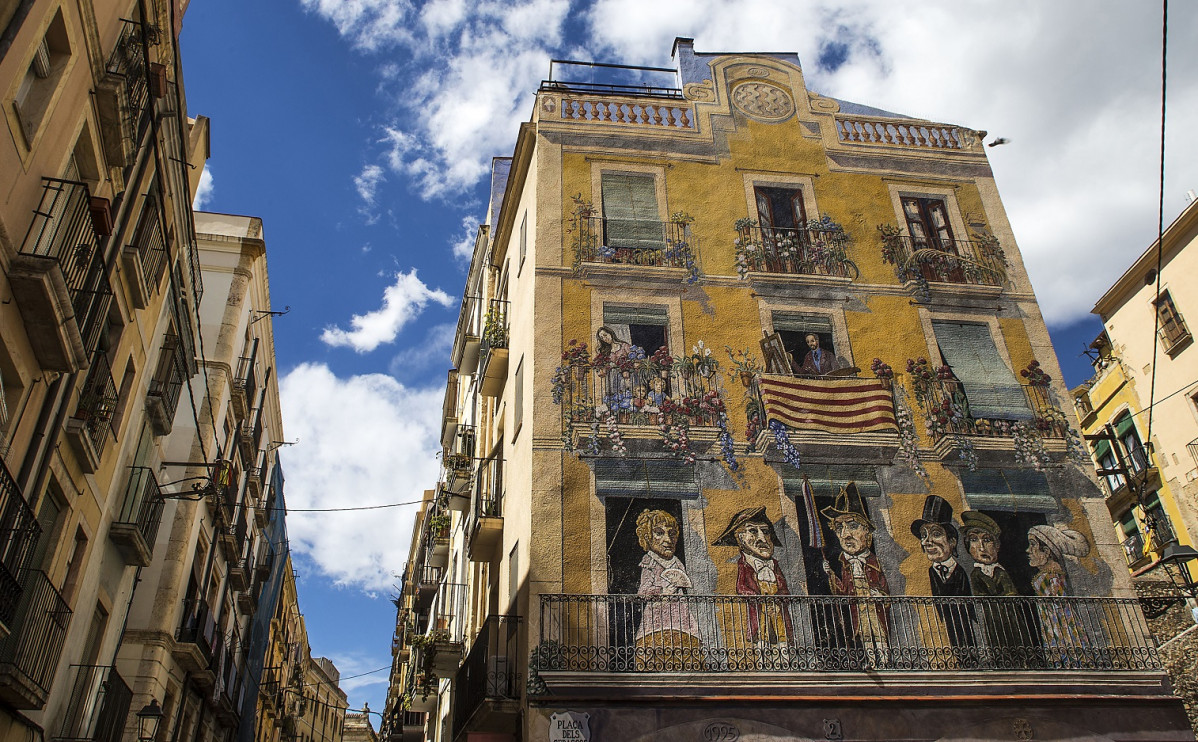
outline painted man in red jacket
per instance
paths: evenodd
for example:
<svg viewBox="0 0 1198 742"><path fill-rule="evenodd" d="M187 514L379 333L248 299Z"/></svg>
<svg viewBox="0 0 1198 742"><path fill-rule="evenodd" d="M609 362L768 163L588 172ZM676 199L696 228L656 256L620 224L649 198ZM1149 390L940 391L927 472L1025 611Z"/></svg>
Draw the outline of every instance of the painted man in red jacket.
<svg viewBox="0 0 1198 742"><path fill-rule="evenodd" d="M777 560L773 557L774 549L781 544L766 513L763 507L747 508L736 513L723 533L713 542L713 546L737 546L741 553L737 561L736 591L738 595L753 596L790 595L787 583ZM781 645L790 643L793 636L793 627L787 607L780 601L761 601L748 604L749 640L760 644Z"/></svg>
<svg viewBox="0 0 1198 742"><path fill-rule="evenodd" d="M839 493L834 504L821 510L838 539L842 550L838 558L839 574L824 560L823 568L828 577L833 595L861 598L884 598L890 596L888 584L877 557L872 551L874 527L855 483L850 482ZM860 642L871 664L875 667L885 663L888 657L889 610L885 602L857 600L850 607L853 636Z"/></svg>

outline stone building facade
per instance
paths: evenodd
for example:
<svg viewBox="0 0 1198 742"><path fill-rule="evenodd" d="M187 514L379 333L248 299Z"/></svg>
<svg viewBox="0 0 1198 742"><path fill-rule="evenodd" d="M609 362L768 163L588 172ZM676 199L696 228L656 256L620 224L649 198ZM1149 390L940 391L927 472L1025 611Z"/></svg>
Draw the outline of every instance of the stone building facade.
<svg viewBox="0 0 1198 742"><path fill-rule="evenodd" d="M495 160L488 217L477 236L454 343L443 413L443 475L421 510L398 601L391 690L380 736L386 740L1082 739L1193 738L1152 642L1071 415L1057 362L985 155L982 132L837 100L808 89L794 54L699 54L688 39L676 40L673 69L553 65L510 157Z"/></svg>

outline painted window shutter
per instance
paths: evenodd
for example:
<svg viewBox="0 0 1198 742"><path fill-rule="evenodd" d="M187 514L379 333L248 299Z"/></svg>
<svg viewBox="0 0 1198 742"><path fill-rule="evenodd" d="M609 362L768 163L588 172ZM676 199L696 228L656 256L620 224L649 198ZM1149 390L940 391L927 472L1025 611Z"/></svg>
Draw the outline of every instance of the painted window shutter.
<svg viewBox="0 0 1198 742"><path fill-rule="evenodd" d="M602 201L605 227L606 245L615 248L642 248L661 249L664 243L662 226L658 209L654 180L652 176L623 174L603 174L602 179Z"/></svg>
<svg viewBox="0 0 1198 742"><path fill-rule="evenodd" d="M1024 392L1013 373L1000 358L988 325L942 321L933 321L933 329L943 357L963 386L972 416L978 418L1013 420L1029 420L1033 417Z"/></svg>
<svg viewBox="0 0 1198 742"><path fill-rule="evenodd" d="M1051 495L1047 477L1041 472L1019 469L980 469L973 472L961 471L961 482L971 508L982 510L1025 511L1054 512L1059 508L1056 499Z"/></svg>
<svg viewBox="0 0 1198 742"><path fill-rule="evenodd" d="M596 459L594 465L595 487L596 495L600 497L618 496L623 497L651 497L690 499L700 496L700 485L696 478L695 466L663 459Z"/></svg>

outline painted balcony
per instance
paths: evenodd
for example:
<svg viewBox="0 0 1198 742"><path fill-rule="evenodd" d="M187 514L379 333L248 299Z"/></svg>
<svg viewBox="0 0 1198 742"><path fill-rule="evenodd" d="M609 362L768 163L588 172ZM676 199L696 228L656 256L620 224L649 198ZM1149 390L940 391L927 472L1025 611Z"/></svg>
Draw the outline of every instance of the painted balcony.
<svg viewBox="0 0 1198 742"><path fill-rule="evenodd" d="M961 682L1003 685L1016 695L1047 682L1093 686L1099 676L1160 671L1161 661L1136 599L1015 597L1009 598L757 596L668 596L544 594L540 600L540 643L533 653L533 666L543 685L536 692L553 695L600 694L615 686L644 688L646 693L675 692L685 684L688 696L736 692L787 694L837 687L844 692L869 685L871 695L903 694L911 684L925 683L921 693L955 692ZM862 615L871 615L878 630L863 634L859 629ZM1015 680L1012 673L1045 676L1043 681ZM761 673L770 673L768 688L761 686Z"/></svg>
<svg viewBox="0 0 1198 742"><path fill-rule="evenodd" d="M882 231L882 254L885 262L895 265L895 273L899 280L911 287L926 298L934 284L978 287L996 296L1009 283L1005 255L997 240L989 236L975 240L944 240L936 238L915 238L901 233L895 227L884 227Z"/></svg>
<svg viewBox="0 0 1198 742"><path fill-rule="evenodd" d="M23 589L12 623L11 632L0 644L0 699L17 709L41 709L47 701L54 679L72 614L71 609L45 573L37 570L21 570L20 579Z"/></svg>
<svg viewBox="0 0 1198 742"><path fill-rule="evenodd" d="M857 279L859 272L857 266L847 255L849 240L843 228L831 222L812 221L802 228L780 228L756 225L755 220L741 220L736 226L736 269L741 278L754 282L767 282L789 277L825 277L845 283Z"/></svg>
<svg viewBox="0 0 1198 742"><path fill-rule="evenodd" d="M4 462L0 459L0 533L4 533L4 538L0 543L0 625L0 637L6 636L13 627L13 622L24 588L20 576L33 552L42 530L34 512L25 499L21 490Z"/></svg>
<svg viewBox="0 0 1198 742"><path fill-rule="evenodd" d="M629 447L654 447L651 442L659 442L672 451L702 451L727 433L727 414L717 381L720 373L718 363L710 357L673 357L663 347L649 356L638 348L618 360L603 356L588 359L585 346L573 346L567 350L553 380L553 399L561 408L564 439L569 450L576 450L585 455L599 456L626 453Z"/></svg>
<svg viewBox="0 0 1198 742"><path fill-rule="evenodd" d="M72 665L71 689L66 709L57 733L53 738L59 742L121 742L132 701L133 693L114 666L86 665Z"/></svg>
<svg viewBox="0 0 1198 742"><path fill-rule="evenodd" d="M8 273L34 354L45 369L70 373L87 367L89 354L95 349L106 324L112 293L102 253L102 244L113 228L107 200L93 198L86 183L46 178L42 196L19 253L13 257Z"/></svg>
<svg viewBox="0 0 1198 742"><path fill-rule="evenodd" d="M110 527L109 536L129 565L149 566L160 523L164 500L153 470L148 467L131 467L122 510Z"/></svg>
<svg viewBox="0 0 1198 742"><path fill-rule="evenodd" d="M77 456L81 468L90 473L98 470L109 437L115 439L115 433L111 427L118 400L117 388L105 353L97 351L93 357L73 414L66 424L67 437Z"/></svg>
<svg viewBox="0 0 1198 742"><path fill-rule="evenodd" d="M493 615L486 618L453 681L453 715L454 733L458 738L465 733L515 734L519 723L521 686L519 636L522 621L519 616Z"/></svg>
<svg viewBox="0 0 1198 742"><path fill-rule="evenodd" d="M581 204L567 226L567 232L573 234L573 268L576 275L595 279L684 281L693 282L698 278L698 241L690 234L689 221L685 220L667 222L610 218L595 215L593 206Z"/></svg>

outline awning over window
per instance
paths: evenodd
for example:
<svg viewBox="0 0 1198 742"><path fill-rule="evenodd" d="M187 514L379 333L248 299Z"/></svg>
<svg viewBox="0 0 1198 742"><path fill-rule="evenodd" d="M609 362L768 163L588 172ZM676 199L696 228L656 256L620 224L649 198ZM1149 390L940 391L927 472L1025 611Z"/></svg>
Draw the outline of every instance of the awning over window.
<svg viewBox="0 0 1198 742"><path fill-rule="evenodd" d="M1002 360L987 325L934 320L933 327L940 350L946 362L963 385L972 417L979 418L1014 420L1031 420L1032 413L1023 391L1014 374Z"/></svg>
<svg viewBox="0 0 1198 742"><path fill-rule="evenodd" d="M594 466L596 495L600 497L610 496L633 497L655 497L688 499L700 496L700 489L695 473L695 466L667 459L596 459Z"/></svg>
<svg viewBox="0 0 1198 742"><path fill-rule="evenodd" d="M1018 469L980 469L974 472L964 471L960 475L970 509L989 510L1051 512L1058 510L1058 503L1050 492L1047 478L1042 472Z"/></svg>
<svg viewBox="0 0 1198 742"><path fill-rule="evenodd" d="M850 482L855 482L859 493L864 497L881 497L882 490L877 478L875 467L862 465L840 465L804 464L801 474L786 474L783 478L784 491L789 497L802 496L802 474L808 477L814 494L818 497L834 497Z"/></svg>

